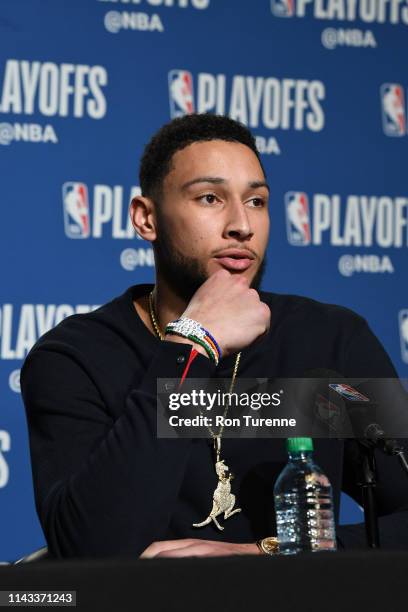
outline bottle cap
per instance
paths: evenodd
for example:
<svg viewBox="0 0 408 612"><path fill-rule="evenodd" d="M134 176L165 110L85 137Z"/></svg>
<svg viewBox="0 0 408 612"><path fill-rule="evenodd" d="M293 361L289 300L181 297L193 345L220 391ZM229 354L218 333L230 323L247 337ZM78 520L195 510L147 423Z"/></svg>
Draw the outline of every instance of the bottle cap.
<svg viewBox="0 0 408 612"><path fill-rule="evenodd" d="M313 442L312 438L287 438L287 448L288 452L296 452L309 451L313 451Z"/></svg>

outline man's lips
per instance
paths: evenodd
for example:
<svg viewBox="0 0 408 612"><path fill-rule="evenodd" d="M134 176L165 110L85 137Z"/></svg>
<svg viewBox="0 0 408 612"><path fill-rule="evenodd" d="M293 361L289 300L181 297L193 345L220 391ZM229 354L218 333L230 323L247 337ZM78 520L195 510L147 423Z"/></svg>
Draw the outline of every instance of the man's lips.
<svg viewBox="0 0 408 612"><path fill-rule="evenodd" d="M229 270L236 271L244 271L250 267L255 259L255 257L253 253L247 250L239 249L227 249L216 255L215 259L225 268Z"/></svg>

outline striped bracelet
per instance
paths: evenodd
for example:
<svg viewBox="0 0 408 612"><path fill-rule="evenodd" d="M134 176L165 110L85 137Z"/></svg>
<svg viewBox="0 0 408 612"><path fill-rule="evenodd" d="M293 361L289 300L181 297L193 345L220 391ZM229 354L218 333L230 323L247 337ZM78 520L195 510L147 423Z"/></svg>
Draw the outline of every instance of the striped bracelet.
<svg viewBox="0 0 408 612"><path fill-rule="evenodd" d="M165 333L168 334L178 335L191 340L201 345L206 351L211 360L218 364L222 356L222 352L214 337L196 321L186 317L182 317L169 323L166 328Z"/></svg>

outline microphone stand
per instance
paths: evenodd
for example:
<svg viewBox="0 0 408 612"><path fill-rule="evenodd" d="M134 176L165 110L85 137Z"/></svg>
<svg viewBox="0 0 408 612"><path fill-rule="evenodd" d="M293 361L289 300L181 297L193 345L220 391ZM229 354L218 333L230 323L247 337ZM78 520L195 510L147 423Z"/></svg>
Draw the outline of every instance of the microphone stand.
<svg viewBox="0 0 408 612"><path fill-rule="evenodd" d="M397 456L404 471L408 474L408 463L404 453L403 447L394 439L386 438L384 432L378 424L374 423L367 427L365 434L368 440L373 444L377 446L386 454L390 456Z"/></svg>
<svg viewBox="0 0 408 612"><path fill-rule="evenodd" d="M377 482L376 464L374 453L374 447L358 440L359 456L359 466L357 484L361 487L364 512L367 546L372 549L378 549L380 546L378 520L375 496L375 489Z"/></svg>
<svg viewBox="0 0 408 612"><path fill-rule="evenodd" d="M399 447L391 454L398 456L401 465L405 472L408 474L408 463L404 453L403 451L404 450Z"/></svg>
<svg viewBox="0 0 408 612"><path fill-rule="evenodd" d="M378 519L376 507L375 492L377 477L374 451L377 446L386 454L393 456L397 456L404 471L408 474L408 463L404 453L403 447L398 444L396 440L387 438L378 424L371 424L365 431L365 438L357 440L359 451L359 466L357 483L362 489L362 496L364 512L367 543L369 548L376 549L380 548L379 536Z"/></svg>

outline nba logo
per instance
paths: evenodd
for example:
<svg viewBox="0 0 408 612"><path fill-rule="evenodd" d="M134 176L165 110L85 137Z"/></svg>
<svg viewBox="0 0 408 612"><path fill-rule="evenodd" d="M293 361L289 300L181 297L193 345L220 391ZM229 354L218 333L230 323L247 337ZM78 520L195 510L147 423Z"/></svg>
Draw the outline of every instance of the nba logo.
<svg viewBox="0 0 408 612"><path fill-rule="evenodd" d="M278 17L292 17L294 14L294 4L295 0L271 0L271 10L272 14Z"/></svg>
<svg viewBox="0 0 408 612"><path fill-rule="evenodd" d="M349 385L345 384L341 384L335 383L337 384L329 384L329 388L331 389L341 396L350 401L363 402L369 402L370 400L365 396L355 389Z"/></svg>
<svg viewBox="0 0 408 612"><path fill-rule="evenodd" d="M309 245L311 241L310 222L308 199L307 193L301 192L294 192L293 191L285 193L285 202L288 242L294 246L305 246Z"/></svg>
<svg viewBox="0 0 408 612"><path fill-rule="evenodd" d="M399 311L399 326L400 330L401 350L402 360L408 364L408 309Z"/></svg>
<svg viewBox="0 0 408 612"><path fill-rule="evenodd" d="M172 118L183 116L194 112L193 87L193 80L190 72L183 70L171 70L168 75L169 87L170 113Z"/></svg>
<svg viewBox="0 0 408 612"><path fill-rule="evenodd" d="M404 91L400 84L388 84L390 83L381 85L382 116L383 120L383 127L384 133L388 136L404 136L406 132L406 119Z"/></svg>
<svg viewBox="0 0 408 612"><path fill-rule="evenodd" d="M84 183L74 182L67 182L63 184L62 190L65 232L69 238L88 238L90 234L88 195L87 187Z"/></svg>

